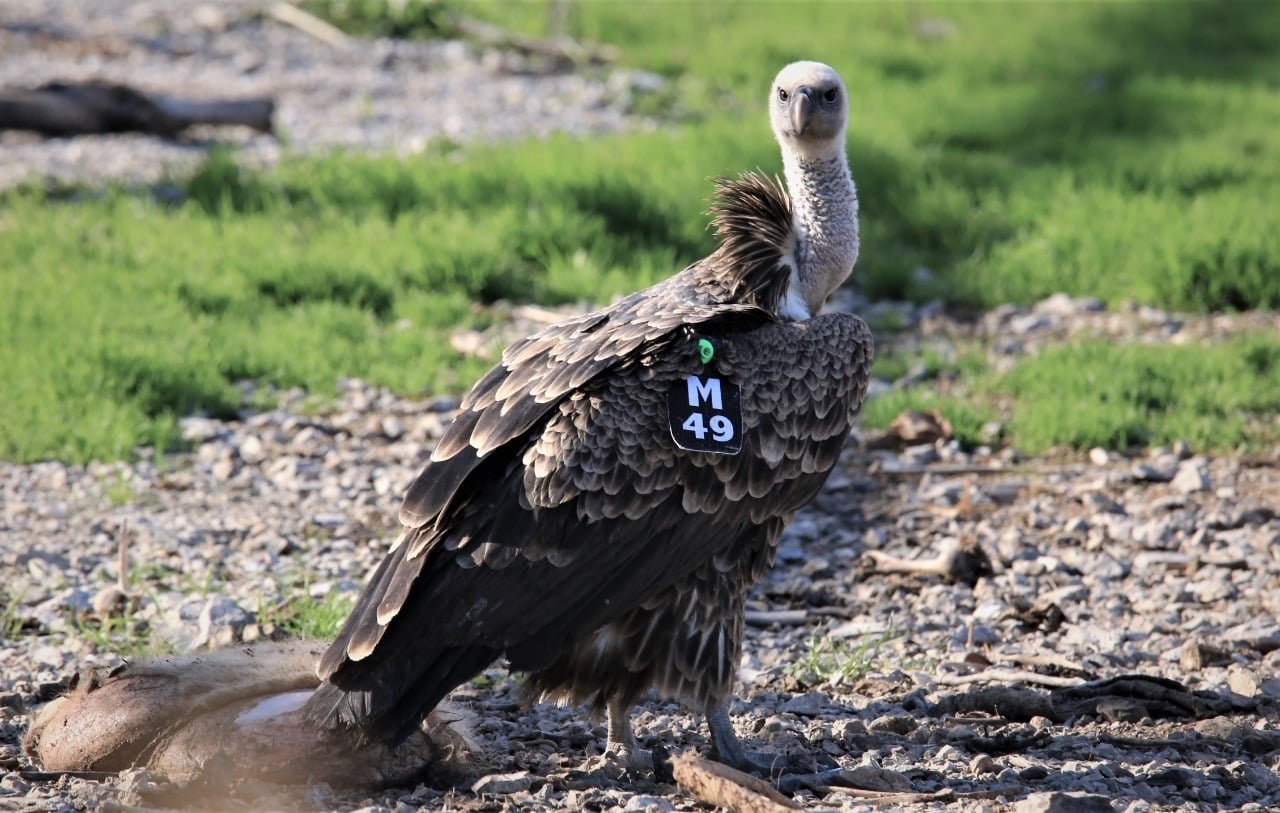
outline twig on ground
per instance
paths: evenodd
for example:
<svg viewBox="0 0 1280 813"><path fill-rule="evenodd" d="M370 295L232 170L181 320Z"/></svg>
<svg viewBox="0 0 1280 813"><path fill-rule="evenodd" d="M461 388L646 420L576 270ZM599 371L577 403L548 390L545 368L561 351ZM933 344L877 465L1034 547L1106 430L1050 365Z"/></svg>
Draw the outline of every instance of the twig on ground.
<svg viewBox="0 0 1280 813"><path fill-rule="evenodd" d="M343 47L349 44L351 40L344 32L327 22L287 2L275 2L266 8L266 14L277 21L294 28L317 40L335 47Z"/></svg>
<svg viewBox="0 0 1280 813"><path fill-rule="evenodd" d="M127 520L123 520L120 525L117 540L117 585L122 594L128 595L129 579L128 554L129 546L129 526Z"/></svg>
<svg viewBox="0 0 1280 813"><path fill-rule="evenodd" d="M760 611L746 610L745 615L745 621L749 626L766 627L774 625L785 626L799 626L810 622L810 615L808 610L795 610Z"/></svg>
<svg viewBox="0 0 1280 813"><path fill-rule="evenodd" d="M135 131L173 138L189 127L199 124L242 125L264 132L271 132L275 105L271 98L254 98L202 101L147 94L126 85L96 81L71 83L53 82L34 89L0 89L0 129L29 130L47 135L67 136Z"/></svg>
<svg viewBox="0 0 1280 813"><path fill-rule="evenodd" d="M739 813L782 813L786 811L801 809L800 805L783 795L763 780L725 765L707 760L690 753L686 753L670 758L677 783L701 801Z"/></svg>
<svg viewBox="0 0 1280 813"><path fill-rule="evenodd" d="M1032 666L1053 667L1084 674L1088 674L1089 670L1081 664L1073 662L1054 654L1036 653L1018 653L999 653L998 658L1010 661L1021 665Z"/></svg>
<svg viewBox="0 0 1280 813"><path fill-rule="evenodd" d="M547 57L559 62L565 62L577 65L588 64L604 64L616 61L619 55L618 49L612 46L582 43L566 37L544 39L513 33L486 22L454 12L446 12L444 19L447 26L463 37L483 45L509 49L537 56Z"/></svg>
<svg viewBox="0 0 1280 813"><path fill-rule="evenodd" d="M942 685L963 685L982 682L999 682L1006 683L1017 682L1035 684L1060 688L1084 685L1083 679L1072 677L1063 677L1046 675L1024 670L989 669L977 673L962 675L939 675L934 678L936 682Z"/></svg>

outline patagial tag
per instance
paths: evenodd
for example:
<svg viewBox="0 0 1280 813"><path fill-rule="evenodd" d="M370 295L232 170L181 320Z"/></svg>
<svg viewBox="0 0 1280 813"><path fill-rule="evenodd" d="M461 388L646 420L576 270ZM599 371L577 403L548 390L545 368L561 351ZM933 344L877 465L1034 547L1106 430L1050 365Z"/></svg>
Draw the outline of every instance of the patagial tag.
<svg viewBox="0 0 1280 813"><path fill-rule="evenodd" d="M677 445L684 450L724 454L739 454L742 449L741 389L734 382L713 374L700 375L691 375L677 381L670 390L668 400L670 431Z"/></svg>

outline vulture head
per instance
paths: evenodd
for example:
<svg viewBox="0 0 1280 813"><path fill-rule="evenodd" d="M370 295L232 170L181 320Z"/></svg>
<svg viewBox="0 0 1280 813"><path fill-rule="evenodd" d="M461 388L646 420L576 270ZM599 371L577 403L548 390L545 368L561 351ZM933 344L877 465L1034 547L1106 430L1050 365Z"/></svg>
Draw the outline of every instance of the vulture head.
<svg viewBox="0 0 1280 813"><path fill-rule="evenodd" d="M789 64L778 73L772 85L769 106L772 129L784 151L793 150L807 156L821 157L835 150L843 150L848 112L846 88L839 74L827 64L810 61L800 61Z"/></svg>

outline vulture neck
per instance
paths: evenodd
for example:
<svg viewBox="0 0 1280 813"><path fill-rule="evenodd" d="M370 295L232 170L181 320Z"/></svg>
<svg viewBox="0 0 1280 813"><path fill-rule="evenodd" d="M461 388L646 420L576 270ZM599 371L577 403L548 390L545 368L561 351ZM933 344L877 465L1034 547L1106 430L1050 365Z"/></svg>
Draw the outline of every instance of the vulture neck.
<svg viewBox="0 0 1280 813"><path fill-rule="evenodd" d="M858 254L858 201L841 136L837 143L825 149L783 150L785 175L792 205L797 241L795 256L796 267L792 282L782 304L783 316L796 320L806 319L818 312L826 298L849 276Z"/></svg>

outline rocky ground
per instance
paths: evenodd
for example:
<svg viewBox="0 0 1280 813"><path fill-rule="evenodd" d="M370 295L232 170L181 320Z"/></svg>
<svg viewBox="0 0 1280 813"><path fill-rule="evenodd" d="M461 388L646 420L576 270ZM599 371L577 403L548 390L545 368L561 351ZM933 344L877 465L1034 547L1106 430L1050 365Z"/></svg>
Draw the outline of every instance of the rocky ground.
<svg viewBox="0 0 1280 813"><path fill-rule="evenodd" d="M415 42L386 39L330 43L269 16L267 0L208 2L148 0L0 0L0 83L7 88L33 88L51 81L103 80L128 84L142 91L200 100L268 96L276 99L276 135L258 133L245 127L193 128L182 141L167 141L135 133L44 140L27 133L0 132L0 190L25 180L153 182L191 169L215 143L234 148L237 158L249 165L274 164L285 150L303 155L338 150L417 152L436 141L473 142L543 136L558 132L591 135L644 124L627 114L636 95L657 90L661 77L621 69L574 72L542 70L537 59L456 42Z"/></svg>
<svg viewBox="0 0 1280 813"><path fill-rule="evenodd" d="M753 593L735 722L743 735L777 751L804 751L850 770L844 780L863 789L798 789L805 808L953 810L1265 810L1280 805L1280 621L1280 516L1276 512L1277 457L1210 458L1183 447L1085 459L1023 460L1006 450L965 452L947 441L873 452L853 440L823 494L786 530L777 566ZM179 649L262 638L281 615L279 603L303 584L312 596L352 592L388 545L397 500L450 419L451 398L411 402L351 380L332 411L306 416L295 409L302 394L282 394L282 408L228 423L193 417L183 422L194 451L161 461L79 467L54 463L0 467L5 609L0 679L0 807L63 809L108 801L145 806L156 782L142 773L102 779L33 776L17 744L32 714L76 670L119 662L118 647ZM418 787L362 799L313 788L290 803L325 808L545 809L693 810L692 798L653 777L611 777L582 768L604 746L604 728L579 709L517 707L514 680L498 666L455 697L476 712L484 762L478 792ZM705 731L676 705L655 700L639 708L638 729L650 746L706 749ZM899 306L906 342L983 334L982 322L960 321L934 309ZM1054 333L1027 329L1069 306L1089 313L1090 304L1059 299L1001 317L1022 322L1001 334L1047 343ZM1099 314L1118 334L1147 329L1139 315ZM495 339L530 329L526 312L517 309ZM1214 329L1210 319L1168 316L1189 331ZM1093 809L1071 792L1102 798ZM127 577L120 593L122 539ZM911 573L900 559L927 566ZM867 788L890 796L869 801Z"/></svg>
<svg viewBox="0 0 1280 813"><path fill-rule="evenodd" d="M947 439L897 448L865 431L852 441L825 491L784 534L775 570L753 592L735 723L743 736L777 752L802 752L848 771L836 784L793 789L806 809L1202 811L1280 808L1280 576L1279 455L1216 458L1186 447L1027 460L1008 448L961 450ZM278 393L280 408L228 422L186 418L189 454L126 464L0 466L0 810L134 809L160 805L164 781L139 769L116 776L40 774L18 746L33 716L76 672L144 655L269 638L299 604L297 596L353 595L394 534L397 501L451 418L454 399L406 400L350 380L331 409L313 414L300 393ZM642 76L532 75L500 57L457 44L380 43L346 51L255 14L260 5L0 0L0 74L8 85L91 77L125 80L168 92L275 94L290 149L417 149L430 138L497 138L558 130L593 132L627 125L625 95ZM604 727L580 710L515 704L516 681L498 665L454 696L477 715L478 782L447 790L422 786L377 794L342 794L320 784L268 800L220 800L218 806L386 810L694 810L698 803L663 778L583 770L604 746ZM1189 317L1054 297L1032 309L1008 308L967 320L933 307L862 303L850 294L837 304L901 326L899 346L982 346L996 365L1078 335L1179 343L1280 326L1275 316ZM173 143L133 136L46 141L0 135L0 187L27 178L151 181L198 160L209 138ZM646 745L706 750L706 731L677 705L653 699L638 709L638 730ZM491 348L541 325L549 314L516 307L492 334L457 336L459 347ZM217 132L248 161L275 161L280 142L247 132ZM504 98L519 98L498 117L485 113Z"/></svg>

